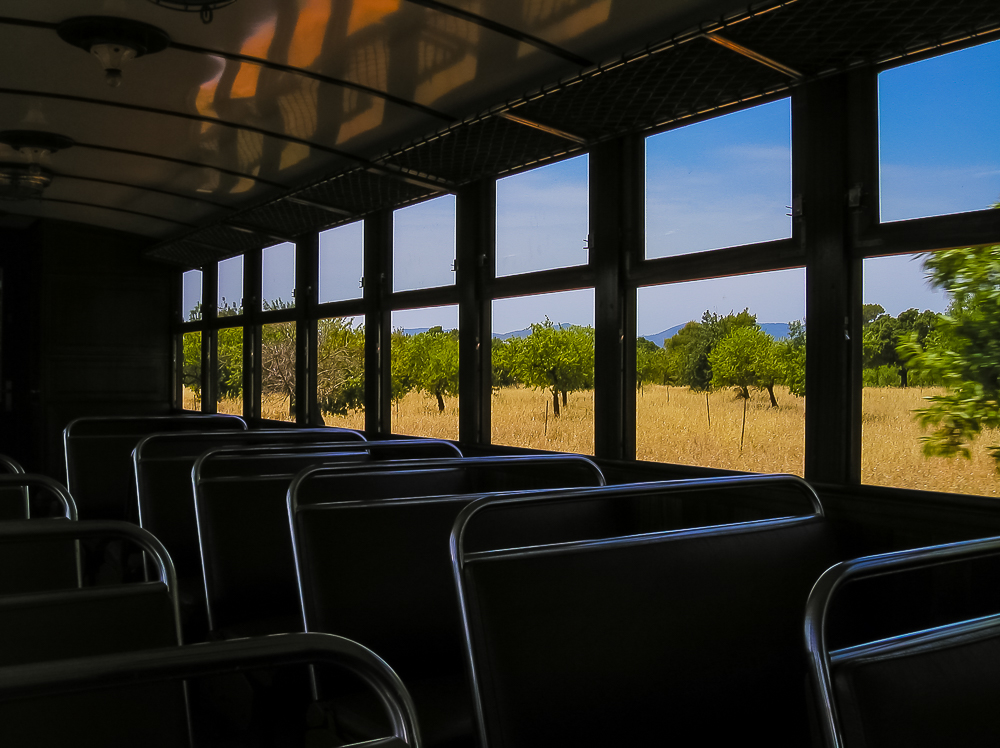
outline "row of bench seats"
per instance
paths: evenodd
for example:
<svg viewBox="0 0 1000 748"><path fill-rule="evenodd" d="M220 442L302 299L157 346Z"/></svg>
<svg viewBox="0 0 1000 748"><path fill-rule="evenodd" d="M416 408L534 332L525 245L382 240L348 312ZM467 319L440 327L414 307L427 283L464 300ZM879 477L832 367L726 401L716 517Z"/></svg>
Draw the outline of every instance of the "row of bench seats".
<svg viewBox="0 0 1000 748"><path fill-rule="evenodd" d="M386 657L412 692L429 745L469 745L462 713L470 695L482 745L596 744L648 739L706 743L732 742L760 732L777 745L805 745L809 740L803 687L806 665L801 646L802 611L812 583L838 556L816 494L799 479L767 476L605 487L597 467L582 458L477 459L436 458L378 463L365 444L360 461L306 468L296 476L262 467L300 466L312 456L309 445L218 449L195 460L193 483L202 559L221 560L210 525L230 536L259 485L269 485L258 548L280 547L262 533L274 523L279 502L285 510L285 537L293 546L304 630L346 633ZM338 678L313 678L319 693L347 697L337 719L362 736L391 733L394 725L378 726L364 702L350 703L356 694ZM825 680L812 657L820 703L831 709L829 669ZM871 659L871 650L834 651L836 663ZM943 639L968 643L969 630L953 635L916 638L924 648ZM973 624L975 640L991 643L985 618ZM229 625L215 632L240 634L239 605ZM238 576L245 553L236 552L226 562ZM827 745L842 745L840 734L824 728ZM466 691L460 670L465 662L474 688ZM349 448L339 445L325 457L350 455ZM454 615L457 588L462 618ZM892 645L906 650L906 636ZM241 589L253 590L249 576Z"/></svg>
<svg viewBox="0 0 1000 748"><path fill-rule="evenodd" d="M21 575L24 589L4 589L0 599L0 739L7 745L51 746L68 744L88 746L134 744L172 746L195 744L227 745L288 744L278 741L261 743L250 733L233 743L231 735L212 735L212 729L200 731L206 715L202 703L188 701L189 689L204 686L204 676L261 669L270 677L275 666L334 665L357 674L386 711L389 738L378 745L420 745L412 704L401 682L382 660L358 644L330 635L301 635L181 647L176 577L166 549L149 533L131 523L108 521L74 521L75 517L0 522L0 549L18 551L55 543L71 553L49 559L49 568L41 569L12 553L10 566L0 566L0 577ZM81 587L76 544L98 538L104 541L120 539L139 546L149 562L156 581L93 587ZM0 488L44 488L70 497L51 480L21 473L0 479ZM50 571L59 571L61 579L49 578ZM199 681L181 682L195 676L203 676Z"/></svg>

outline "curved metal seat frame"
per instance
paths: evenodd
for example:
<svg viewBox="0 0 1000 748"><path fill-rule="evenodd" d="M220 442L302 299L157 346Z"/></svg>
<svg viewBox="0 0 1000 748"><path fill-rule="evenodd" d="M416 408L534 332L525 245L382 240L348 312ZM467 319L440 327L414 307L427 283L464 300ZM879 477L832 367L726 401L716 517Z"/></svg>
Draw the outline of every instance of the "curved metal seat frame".
<svg viewBox="0 0 1000 748"><path fill-rule="evenodd" d="M65 519L77 520L78 516L75 502L66 487L60 483L44 475L27 473L22 472L12 475L0 475L0 490L6 487L17 488L22 488L24 503L25 519L30 518L30 508L28 497L27 488L34 486L43 489L54 497L62 504Z"/></svg>
<svg viewBox="0 0 1000 748"><path fill-rule="evenodd" d="M98 657L92 657L0 668L0 702L47 697L53 694L79 692L99 687L132 687L143 684L184 679L296 664L332 665L348 669L358 676L372 689L388 715L394 737L354 744L371 748L397 746L420 748L421 744L415 710L406 688L390 667L374 653L356 642L333 635L299 633L210 643Z"/></svg>
<svg viewBox="0 0 1000 748"><path fill-rule="evenodd" d="M1000 536L864 557L839 563L827 570L816 583L807 602L805 621L805 644L809 656L810 676L819 708L820 727L825 748L844 748L843 730L833 694L832 665L857 657L891 653L958 635L1000 628L1000 615L993 615L900 635L835 651L828 650L827 625L830 607L837 593L847 584L868 578L879 577L992 556L1000 555Z"/></svg>
<svg viewBox="0 0 1000 748"><path fill-rule="evenodd" d="M483 677L476 665L471 603L464 579L467 565L540 556L569 554L703 536L709 538L810 523L824 517L824 510L813 487L796 475L770 475L749 475L617 485L594 488L515 492L484 497L466 506L456 518L450 540L453 571L466 643L466 658L474 699L474 707L481 746L489 746L489 735L481 684ZM470 525L483 518L484 510L501 505L531 505L569 503L590 500L598 501L618 498L706 493L747 488L766 488L771 487L799 492L804 500L803 511L787 516L682 529L663 530L633 535L616 535L611 537L565 541L521 547L478 548L474 551L466 551L465 547Z"/></svg>

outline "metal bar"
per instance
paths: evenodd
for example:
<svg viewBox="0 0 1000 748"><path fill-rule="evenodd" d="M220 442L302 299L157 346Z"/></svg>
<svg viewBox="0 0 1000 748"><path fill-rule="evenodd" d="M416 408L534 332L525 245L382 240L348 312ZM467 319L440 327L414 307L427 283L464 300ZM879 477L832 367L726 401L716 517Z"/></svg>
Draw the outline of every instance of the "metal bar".
<svg viewBox="0 0 1000 748"><path fill-rule="evenodd" d="M470 22L523 43L528 44L565 60L577 66L585 68L595 64L590 60L542 39L486 18L480 15L433 0L409 0L411 3Z"/></svg>
<svg viewBox="0 0 1000 748"><path fill-rule="evenodd" d="M805 265L805 254L795 239L784 239L750 245L633 262L628 274L629 280L639 286L645 286L663 283L681 282L747 274L772 270L788 269Z"/></svg>
<svg viewBox="0 0 1000 748"><path fill-rule="evenodd" d="M716 33L703 34L704 38L745 57L777 71L799 82L804 79L804 75L798 71L792 68L720 35Z"/></svg>
<svg viewBox="0 0 1000 748"><path fill-rule="evenodd" d="M502 111L497 113L498 116L513 122L568 140L581 145L586 146L588 142L585 138L575 135L554 127L537 122L533 120L516 115L509 111Z"/></svg>
<svg viewBox="0 0 1000 748"><path fill-rule="evenodd" d="M61 179L71 179L105 184L161 194L168 196L202 203L228 210L234 209L230 206L200 197L180 193L149 186L88 176L83 176L57 172L52 175Z"/></svg>
<svg viewBox="0 0 1000 748"><path fill-rule="evenodd" d="M417 289L394 293L386 299L385 305L387 309L394 310L451 305L459 303L460 297L459 287L454 286L424 289Z"/></svg>
<svg viewBox="0 0 1000 748"><path fill-rule="evenodd" d="M487 291L492 299L508 298L592 287L596 281L596 272L588 265L576 266L516 275L497 277L489 281Z"/></svg>
<svg viewBox="0 0 1000 748"><path fill-rule="evenodd" d="M43 203L56 203L108 210L158 220L167 223L172 223L190 228L197 228L199 227L195 224L138 211L83 201L44 197L36 198Z"/></svg>
<svg viewBox="0 0 1000 748"><path fill-rule="evenodd" d="M180 165L208 169L232 176L248 179L268 186L280 189L289 189L286 185L246 173L228 169L207 163L193 161L141 151L75 141L74 148L84 148L163 161Z"/></svg>
<svg viewBox="0 0 1000 748"><path fill-rule="evenodd" d="M352 212L344 209L292 196L287 196L282 200L289 202L329 212L347 217L353 216Z"/></svg>
<svg viewBox="0 0 1000 748"><path fill-rule="evenodd" d="M856 243L855 252L856 257L869 257L932 251L944 249L1000 244L1000 209L986 209L980 211L882 223L874 227L869 235L864 236Z"/></svg>
<svg viewBox="0 0 1000 748"><path fill-rule="evenodd" d="M227 220L222 222L220 225L236 230L243 233L269 238L281 243L292 243L296 240L292 238L271 233L269 229L260 228Z"/></svg>
<svg viewBox="0 0 1000 748"><path fill-rule="evenodd" d="M366 436L390 434L391 402L391 373L390 336L391 315L384 302L387 288L391 288L391 248L392 212L384 209L366 218L364 228L364 294L365 320L365 426Z"/></svg>
<svg viewBox="0 0 1000 748"><path fill-rule="evenodd" d="M366 166L366 171L375 175L400 180L416 186L432 190L436 192L448 192L453 193L456 189L455 185L445 180L429 175L415 175L400 167L385 163L373 163Z"/></svg>
<svg viewBox="0 0 1000 748"><path fill-rule="evenodd" d="M30 97L45 98L67 101L101 107L107 107L171 117L216 125L258 134L291 143L303 145L362 164L369 164L366 159L343 150L312 141L250 125L192 113L105 100L68 94L0 87L0 94L17 95Z"/></svg>
<svg viewBox="0 0 1000 748"><path fill-rule="evenodd" d="M455 116L398 96L362 84L317 73L309 70L237 53L205 48L173 41L169 45L175 49L193 53L219 57L224 59L255 64L264 68L312 79L327 84L354 90L448 122L457 120Z"/></svg>

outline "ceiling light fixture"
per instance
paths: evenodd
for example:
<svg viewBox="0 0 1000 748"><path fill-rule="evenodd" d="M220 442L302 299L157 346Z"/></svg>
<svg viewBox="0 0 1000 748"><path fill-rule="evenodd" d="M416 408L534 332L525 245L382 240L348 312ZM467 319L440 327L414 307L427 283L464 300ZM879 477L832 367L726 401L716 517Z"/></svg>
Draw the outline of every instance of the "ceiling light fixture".
<svg viewBox="0 0 1000 748"><path fill-rule="evenodd" d="M150 0L150 2L165 8L185 12L198 12L203 23L209 23L213 20L214 10L233 4L237 0Z"/></svg>
<svg viewBox="0 0 1000 748"><path fill-rule="evenodd" d="M70 147L75 143L69 138L52 133L33 131L2 131L0 135L0 142L18 151L22 157L22 161L0 163L0 199L13 200L21 200L39 198L52 181L53 173L41 163L52 153Z"/></svg>
<svg viewBox="0 0 1000 748"><path fill-rule="evenodd" d="M112 87L118 87L122 81L122 67L133 59L163 50L170 44L170 38L166 33L154 26L129 19L101 16L87 16L70 19L59 24L56 31L63 40L94 55L105 71L105 82Z"/></svg>

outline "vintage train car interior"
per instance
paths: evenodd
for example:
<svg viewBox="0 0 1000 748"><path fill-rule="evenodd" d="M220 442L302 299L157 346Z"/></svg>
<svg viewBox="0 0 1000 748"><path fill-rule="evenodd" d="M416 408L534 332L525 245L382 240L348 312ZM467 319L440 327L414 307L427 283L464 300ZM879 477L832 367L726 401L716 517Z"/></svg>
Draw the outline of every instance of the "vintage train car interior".
<svg viewBox="0 0 1000 748"><path fill-rule="evenodd" d="M148 742L157 745L337 745L526 746L657 740L726 744L766 731L781 745L894 745L896 708L912 739L974 741L999 727L975 705L951 710L929 684L898 693L891 684L929 655L963 694L1000 689L986 673L970 683L954 652L971 640L988 664L1000 629L993 536L1000 535L1000 270L1000 5L994 0L57 0L32 3L0 0L0 468L0 632L0 735L21 744ZM713 718L719 704L739 704L730 721Z"/></svg>

